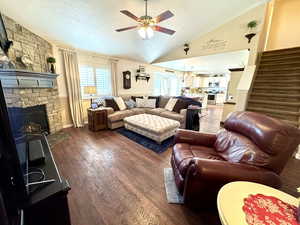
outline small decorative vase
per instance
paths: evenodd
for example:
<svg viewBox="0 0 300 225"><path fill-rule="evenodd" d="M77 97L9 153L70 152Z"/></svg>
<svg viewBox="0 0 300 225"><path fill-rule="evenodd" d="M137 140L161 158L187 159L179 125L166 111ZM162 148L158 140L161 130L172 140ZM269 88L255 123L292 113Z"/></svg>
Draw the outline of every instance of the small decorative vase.
<svg viewBox="0 0 300 225"><path fill-rule="evenodd" d="M55 74L56 73L54 64L52 62L50 68L51 73Z"/></svg>

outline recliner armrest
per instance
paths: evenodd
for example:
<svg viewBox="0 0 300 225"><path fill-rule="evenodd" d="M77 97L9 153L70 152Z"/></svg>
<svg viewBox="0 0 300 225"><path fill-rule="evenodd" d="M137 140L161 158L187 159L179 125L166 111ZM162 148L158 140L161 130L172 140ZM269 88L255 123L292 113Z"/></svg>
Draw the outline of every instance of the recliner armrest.
<svg viewBox="0 0 300 225"><path fill-rule="evenodd" d="M178 129L175 135L175 141L174 139L175 144L178 143L185 143L193 145L201 145L209 147L212 147L214 144L216 140L216 134L202 133L195 131L188 130Z"/></svg>
<svg viewBox="0 0 300 225"><path fill-rule="evenodd" d="M280 180L278 175L274 172L270 170L263 168L246 164L237 163L233 163L226 161L219 161L215 160L215 161L205 159L195 158L190 163L189 169L193 170L193 174L195 175L195 173L202 178L206 180L212 180L222 182L230 182L239 180L242 181L250 181L265 184L276 188L280 187Z"/></svg>
<svg viewBox="0 0 300 225"><path fill-rule="evenodd" d="M281 185L280 177L274 172L270 170L250 165L237 163L231 163L227 161L221 161L196 158L194 158L190 163L185 179L184 195L185 201L189 202L193 202L193 199L201 199L206 202L210 202L212 197L216 197L219 190L222 186L228 183L236 181L245 181L254 182L267 185L278 189Z"/></svg>

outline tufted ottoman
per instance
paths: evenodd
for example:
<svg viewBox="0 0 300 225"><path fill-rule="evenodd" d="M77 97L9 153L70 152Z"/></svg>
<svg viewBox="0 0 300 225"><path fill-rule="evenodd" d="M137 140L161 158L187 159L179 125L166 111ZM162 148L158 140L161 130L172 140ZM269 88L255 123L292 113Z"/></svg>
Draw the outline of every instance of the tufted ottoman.
<svg viewBox="0 0 300 225"><path fill-rule="evenodd" d="M160 143L165 140L175 135L176 130L180 127L180 123L179 122L174 120L161 117L156 115L146 114L140 114L138 115L131 116L124 118L124 120L125 128L132 131L156 141L158 143Z"/></svg>

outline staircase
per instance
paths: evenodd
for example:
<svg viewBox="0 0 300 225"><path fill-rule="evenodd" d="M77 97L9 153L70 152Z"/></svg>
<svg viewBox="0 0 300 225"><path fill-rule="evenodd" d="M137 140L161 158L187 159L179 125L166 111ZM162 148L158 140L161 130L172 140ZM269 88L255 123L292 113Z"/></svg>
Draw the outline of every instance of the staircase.
<svg viewBox="0 0 300 225"><path fill-rule="evenodd" d="M300 47L296 48L286 49L263 52L260 63L250 96L248 101L247 110L262 113L285 121L296 127L300 127Z"/></svg>

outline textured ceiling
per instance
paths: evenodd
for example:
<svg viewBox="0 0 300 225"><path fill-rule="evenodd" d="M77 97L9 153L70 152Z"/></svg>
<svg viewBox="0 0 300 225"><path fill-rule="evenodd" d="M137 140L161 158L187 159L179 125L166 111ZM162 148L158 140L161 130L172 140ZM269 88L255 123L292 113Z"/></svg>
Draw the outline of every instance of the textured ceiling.
<svg viewBox="0 0 300 225"><path fill-rule="evenodd" d="M182 45L187 41L194 39L259 4L265 2L265 0L228 0L224 1L216 0L149 0L149 14L154 17L166 10L171 10L176 16L159 24L177 31L174 36L170 36L156 32L154 37L149 40L142 40L138 35L136 30L122 32L118 33L114 31L116 29L137 24L133 20L118 12L123 9L127 9L139 17L144 14L144 0L0 0L0 11L36 33L52 41L78 48L103 54L121 57L147 62L151 62L173 49Z"/></svg>

